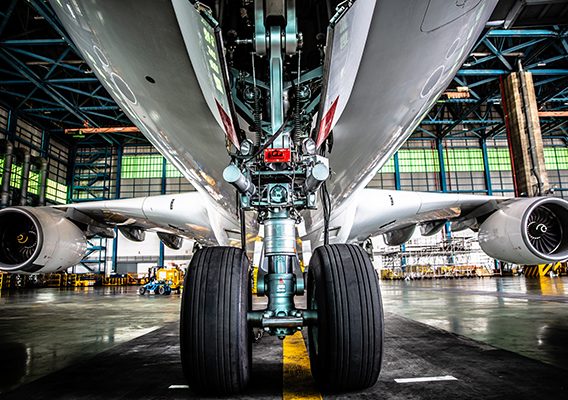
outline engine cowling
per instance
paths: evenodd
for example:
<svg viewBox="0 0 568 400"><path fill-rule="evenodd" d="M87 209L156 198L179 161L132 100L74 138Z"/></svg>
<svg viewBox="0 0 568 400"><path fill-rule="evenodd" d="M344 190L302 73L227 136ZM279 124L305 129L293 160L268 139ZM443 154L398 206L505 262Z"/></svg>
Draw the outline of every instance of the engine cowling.
<svg viewBox="0 0 568 400"><path fill-rule="evenodd" d="M516 199L506 203L483 222L479 229L479 240L482 250L491 257L504 261L524 265L533 265L568 260L568 202L559 198L543 197L537 198Z"/></svg>
<svg viewBox="0 0 568 400"><path fill-rule="evenodd" d="M0 270L5 272L20 273L43 273L59 271L75 265L86 255L87 243L84 233L73 223L67 219L62 211L48 207L33 208L29 207L12 207L0 210Z"/></svg>

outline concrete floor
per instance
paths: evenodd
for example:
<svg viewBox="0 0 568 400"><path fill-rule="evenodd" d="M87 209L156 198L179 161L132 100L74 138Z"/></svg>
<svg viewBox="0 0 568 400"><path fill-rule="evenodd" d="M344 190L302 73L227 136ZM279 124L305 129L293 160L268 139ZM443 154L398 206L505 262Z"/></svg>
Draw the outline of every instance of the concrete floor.
<svg viewBox="0 0 568 400"><path fill-rule="evenodd" d="M526 279L522 277L507 277L501 278L401 281L382 281L382 291L385 310L451 332L563 368L568 370L568 277Z"/></svg>
<svg viewBox="0 0 568 400"><path fill-rule="evenodd" d="M457 280L394 282L382 282L387 329L385 362L379 383L366 393L352 394L353 398L380 396L384 398L453 398L451 392L463 398L497 398L518 388L520 397L552 398L565 391L562 377L568 372L568 354L565 343L568 338L568 278L526 280L522 278L486 278ZM114 397L187 398L191 393L186 390L167 390L170 385L183 384L178 356L177 331L179 296L139 296L134 288L90 288L76 290L42 289L0 294L0 393L15 389L5 398L27 398L32 393L44 393L39 398L109 398ZM264 338L255 347L255 369L252 388L246 395L251 398L282 398L282 344L276 338ZM406 386L393 383L395 378L447 375L455 375L458 383L440 382ZM142 396L140 387L147 387ZM499 383L499 389L490 386Z"/></svg>
<svg viewBox="0 0 568 400"><path fill-rule="evenodd" d="M123 343L162 327L167 323L179 320L180 295L164 296L138 296L136 287L107 287L103 288L87 288L65 289L48 288L8 292L0 291L0 351L2 362L0 362L0 393L96 355L118 344Z"/></svg>

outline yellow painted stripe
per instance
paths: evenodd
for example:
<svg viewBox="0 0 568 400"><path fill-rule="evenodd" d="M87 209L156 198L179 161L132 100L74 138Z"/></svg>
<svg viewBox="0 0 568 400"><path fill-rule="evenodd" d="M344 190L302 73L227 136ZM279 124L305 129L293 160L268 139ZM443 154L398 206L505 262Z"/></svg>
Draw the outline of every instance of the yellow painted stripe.
<svg viewBox="0 0 568 400"><path fill-rule="evenodd" d="M311 373L308 353L301 332L297 331L294 335L285 338L283 344L283 400L294 400L298 399L321 400L322 396L317 389Z"/></svg>

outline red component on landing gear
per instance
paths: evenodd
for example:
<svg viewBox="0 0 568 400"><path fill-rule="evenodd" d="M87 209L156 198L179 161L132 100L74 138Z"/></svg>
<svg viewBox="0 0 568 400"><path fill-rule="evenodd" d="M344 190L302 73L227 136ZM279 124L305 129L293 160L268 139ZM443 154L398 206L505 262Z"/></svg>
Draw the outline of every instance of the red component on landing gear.
<svg viewBox="0 0 568 400"><path fill-rule="evenodd" d="M287 148L271 148L264 150L264 161L267 163L282 163L291 161L291 150Z"/></svg>

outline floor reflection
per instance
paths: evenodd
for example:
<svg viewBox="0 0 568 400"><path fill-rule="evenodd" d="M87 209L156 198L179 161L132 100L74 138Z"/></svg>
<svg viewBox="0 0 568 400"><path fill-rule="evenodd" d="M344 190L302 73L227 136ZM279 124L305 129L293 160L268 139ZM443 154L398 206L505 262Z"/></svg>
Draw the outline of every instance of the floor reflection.
<svg viewBox="0 0 568 400"><path fill-rule="evenodd" d="M522 277L503 277L498 278L443 280L395 281L382 281L382 288L385 310L449 331L564 368L568 369L568 289L568 277L526 279Z"/></svg>
<svg viewBox="0 0 568 400"><path fill-rule="evenodd" d="M178 320L180 301L179 295L163 296L139 296L135 287L109 287L99 288L55 289L51 288L8 292L3 291L0 301L0 393L97 354L118 344L126 342L160 327L166 323Z"/></svg>

